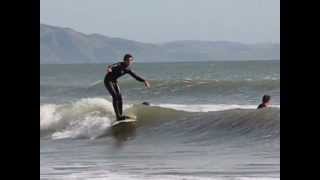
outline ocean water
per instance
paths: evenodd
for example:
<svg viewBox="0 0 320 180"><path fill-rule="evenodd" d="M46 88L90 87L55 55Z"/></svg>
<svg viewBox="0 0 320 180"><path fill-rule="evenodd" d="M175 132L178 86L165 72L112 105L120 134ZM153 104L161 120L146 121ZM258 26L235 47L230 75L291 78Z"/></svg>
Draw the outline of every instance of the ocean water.
<svg viewBox="0 0 320 180"><path fill-rule="evenodd" d="M40 84L40 179L47 179L178 179L279 179L280 175L280 61L249 61L245 62L213 62L159 63L135 63L132 68L136 73L148 79L152 87L148 89L144 88L143 84L135 80L128 75L118 80L123 97L125 113L136 116L137 120L135 126L128 126L116 132L111 127L111 123L115 120L110 96L103 85L103 79L105 74L106 64L48 65L41 65ZM255 110L264 94L269 94L272 98L272 107L260 110ZM152 106L140 105L145 101L150 102Z"/></svg>

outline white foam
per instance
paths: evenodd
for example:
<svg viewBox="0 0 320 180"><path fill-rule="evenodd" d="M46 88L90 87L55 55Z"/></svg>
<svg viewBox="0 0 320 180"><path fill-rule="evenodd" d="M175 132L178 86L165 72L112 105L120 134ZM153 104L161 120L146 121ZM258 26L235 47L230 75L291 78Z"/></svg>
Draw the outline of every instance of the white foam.
<svg viewBox="0 0 320 180"><path fill-rule="evenodd" d="M103 134L105 130L109 127L110 127L110 119L106 117L97 117L88 115L86 118L85 116L83 120L76 120L69 124L67 128L61 131L58 131L52 134L52 139L76 138L88 138L93 139Z"/></svg>
<svg viewBox="0 0 320 180"><path fill-rule="evenodd" d="M230 179L228 178L219 178L190 176L172 175L154 175L150 176L140 175L128 174L122 173L112 172L105 170L94 170L96 171L83 172L73 173L66 175L58 175L58 177L45 177L48 178L52 179L73 180L219 180Z"/></svg>
<svg viewBox="0 0 320 180"><path fill-rule="evenodd" d="M154 175L150 176L140 175L127 174L123 173L112 172L104 170L94 170L96 171L83 172L73 173L66 175L60 175L57 177L46 177L52 179L73 180L127 180L278 180L281 178L263 177L203 177L188 175Z"/></svg>
<svg viewBox="0 0 320 180"><path fill-rule="evenodd" d="M40 106L40 128L41 130L48 129L52 128L54 126L58 123L61 118L59 114L56 114L56 111L57 105L53 104L48 104Z"/></svg>
<svg viewBox="0 0 320 180"><path fill-rule="evenodd" d="M87 99L82 99L74 103L68 104L64 104L60 105L50 104L40 105L40 130L50 130L55 132L51 135L53 139L70 138L77 138L81 137L90 138L94 138L104 133L107 128L111 126L111 123L114 116L113 111L112 104L105 99L101 98L89 98Z"/></svg>
<svg viewBox="0 0 320 180"><path fill-rule="evenodd" d="M280 178L272 177L238 177L240 178L235 178L235 180L280 180Z"/></svg>
<svg viewBox="0 0 320 180"><path fill-rule="evenodd" d="M256 109L257 107L257 105L249 105L225 104L194 104L190 105L182 104L160 104L156 106L158 106L168 108L185 111L192 112L205 112L216 111L220 111L234 109ZM280 108L280 105L273 105L270 107L275 107Z"/></svg>

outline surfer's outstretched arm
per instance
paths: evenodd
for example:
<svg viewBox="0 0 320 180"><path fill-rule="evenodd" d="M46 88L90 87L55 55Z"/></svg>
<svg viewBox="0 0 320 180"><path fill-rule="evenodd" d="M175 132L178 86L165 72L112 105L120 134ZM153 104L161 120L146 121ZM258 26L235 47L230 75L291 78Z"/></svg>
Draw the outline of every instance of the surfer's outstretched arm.
<svg viewBox="0 0 320 180"><path fill-rule="evenodd" d="M143 78L139 76L131 70L129 70L128 73L134 78L138 81L143 82L145 81L144 78Z"/></svg>
<svg viewBox="0 0 320 180"><path fill-rule="evenodd" d="M131 76L137 80L137 81L144 82L145 86L149 88L150 86L151 85L147 82L149 81L147 81L143 78L140 76L139 76L131 70L128 71L128 72Z"/></svg>

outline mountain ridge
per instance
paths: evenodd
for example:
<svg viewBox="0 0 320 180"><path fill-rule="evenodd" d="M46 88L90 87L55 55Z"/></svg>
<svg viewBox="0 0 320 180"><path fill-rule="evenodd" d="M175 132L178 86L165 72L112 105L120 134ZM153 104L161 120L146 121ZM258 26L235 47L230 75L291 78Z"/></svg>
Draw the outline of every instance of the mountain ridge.
<svg viewBox="0 0 320 180"><path fill-rule="evenodd" d="M40 63L44 64L67 63L104 63L113 62L121 59L125 53L129 53L133 54L137 62L159 62L163 61L167 62L188 61L219 61L264 60L280 60L280 44L274 43L267 43L247 44L238 42L226 41L208 41L184 40L161 43L147 43L115 37L110 37L96 33L90 34L86 34L67 27L60 27L43 24L40 24Z"/></svg>

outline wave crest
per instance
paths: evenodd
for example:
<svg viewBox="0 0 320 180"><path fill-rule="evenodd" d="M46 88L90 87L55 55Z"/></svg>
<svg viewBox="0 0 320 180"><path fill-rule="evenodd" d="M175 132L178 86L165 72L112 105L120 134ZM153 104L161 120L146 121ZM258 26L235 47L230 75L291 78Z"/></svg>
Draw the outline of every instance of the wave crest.
<svg viewBox="0 0 320 180"><path fill-rule="evenodd" d="M54 104L46 104L40 106L40 134L43 138L49 136L54 139L67 138L94 138L100 135L106 129L110 127L111 121L113 114L112 104L108 101L101 98L91 98L80 100L74 103L58 105Z"/></svg>
<svg viewBox="0 0 320 180"><path fill-rule="evenodd" d="M140 137L147 137L151 134L157 136L161 136L165 134L170 134L177 137L181 135L185 138L214 139L212 138L231 136L252 136L278 138L280 135L280 108L273 107L256 111L255 106L215 105L207 105L205 111L195 105L182 105L178 106L172 105L148 106L142 105L127 105L125 109L125 114L136 116ZM112 103L102 98L89 98L87 99L82 99L73 103L65 104L48 104L40 105L40 134L41 138L50 138L54 139L69 138L92 138L103 137L109 130L114 119Z"/></svg>

